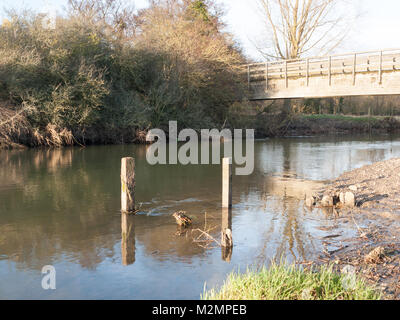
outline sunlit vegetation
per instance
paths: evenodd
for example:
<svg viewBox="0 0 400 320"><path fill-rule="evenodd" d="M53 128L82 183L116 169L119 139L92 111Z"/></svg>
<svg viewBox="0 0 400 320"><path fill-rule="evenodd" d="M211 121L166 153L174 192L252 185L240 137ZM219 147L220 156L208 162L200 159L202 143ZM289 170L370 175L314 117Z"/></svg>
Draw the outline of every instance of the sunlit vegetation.
<svg viewBox="0 0 400 320"><path fill-rule="evenodd" d="M367 285L361 279L349 277L348 275L338 274L334 272L332 267L323 266L316 271L310 270L306 271L292 266L274 264L268 268L263 268L259 271L255 271L249 270L244 274L233 273L229 275L223 286L218 290L212 289L203 293L202 300L379 300L381 297L380 293Z"/></svg>
<svg viewBox="0 0 400 320"><path fill-rule="evenodd" d="M69 0L69 10L50 24L47 16L31 12L10 12L9 17L0 27L0 140L17 142L29 145L45 145L56 146L76 144L141 142L147 129L157 127L164 128L170 119L177 120L180 126L197 128L223 125L230 105L243 91L239 66L245 60L230 34L223 31L222 14L212 1L187 0L183 1L153 1L149 8L139 11L134 10L121 1Z"/></svg>

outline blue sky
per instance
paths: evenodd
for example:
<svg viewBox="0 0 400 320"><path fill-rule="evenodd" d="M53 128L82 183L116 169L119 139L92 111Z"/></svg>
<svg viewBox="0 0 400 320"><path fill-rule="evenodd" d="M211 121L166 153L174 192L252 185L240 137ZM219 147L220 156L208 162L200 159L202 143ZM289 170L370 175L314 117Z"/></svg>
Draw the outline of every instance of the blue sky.
<svg viewBox="0 0 400 320"><path fill-rule="evenodd" d="M352 32L343 44L337 51L347 52L393 48L400 48L400 21L399 17L400 7L400 0L361 0L361 7L362 16L358 20ZM263 35L260 31L262 29L263 23L256 6L255 0L217 0L223 4L227 12L226 21L229 31L233 33L238 41L242 43L247 53L254 58L260 57L253 43ZM40 11L45 11L53 8L58 11L62 11L63 6L67 4L67 0L0 0L0 21L5 16L3 8L10 7L19 9L28 7ZM146 6L148 0L131 0L138 9Z"/></svg>

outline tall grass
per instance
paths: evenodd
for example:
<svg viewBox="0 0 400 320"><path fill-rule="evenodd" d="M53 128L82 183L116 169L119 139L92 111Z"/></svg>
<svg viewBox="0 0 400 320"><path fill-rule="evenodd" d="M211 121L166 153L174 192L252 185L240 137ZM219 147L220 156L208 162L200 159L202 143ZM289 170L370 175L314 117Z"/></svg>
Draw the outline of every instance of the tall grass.
<svg viewBox="0 0 400 320"><path fill-rule="evenodd" d="M264 267L259 272L255 271L249 270L244 274L233 273L229 275L223 286L218 290L212 289L208 291L205 290L201 298L204 300L378 300L381 298L380 293L368 286L361 280L357 278L350 278L346 275L338 274L333 271L332 267L323 266L318 271L305 271L292 266L272 264L269 268Z"/></svg>

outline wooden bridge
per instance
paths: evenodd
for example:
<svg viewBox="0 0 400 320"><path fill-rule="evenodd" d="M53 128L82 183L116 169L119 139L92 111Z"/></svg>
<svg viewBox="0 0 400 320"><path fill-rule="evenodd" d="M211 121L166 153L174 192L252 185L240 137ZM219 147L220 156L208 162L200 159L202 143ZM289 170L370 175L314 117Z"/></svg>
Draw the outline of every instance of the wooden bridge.
<svg viewBox="0 0 400 320"><path fill-rule="evenodd" d="M400 94L400 49L387 49L389 50L364 52L310 58L251 64L245 66L250 94L250 100L261 100L295 98L314 98L369 95L391 95Z"/></svg>

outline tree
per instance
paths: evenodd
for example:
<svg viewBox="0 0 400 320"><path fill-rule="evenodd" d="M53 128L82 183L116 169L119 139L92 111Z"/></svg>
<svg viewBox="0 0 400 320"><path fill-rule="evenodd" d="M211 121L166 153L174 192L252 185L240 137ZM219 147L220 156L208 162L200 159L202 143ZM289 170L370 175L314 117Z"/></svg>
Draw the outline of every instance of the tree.
<svg viewBox="0 0 400 320"><path fill-rule="evenodd" d="M132 38L135 33L135 24L134 20L135 14L134 6L130 3L133 1L123 0L68 0L69 12L71 17L75 17L79 16L83 18L88 22L92 22L103 25L107 29L108 33L115 35L121 40L121 38Z"/></svg>
<svg viewBox="0 0 400 320"><path fill-rule="evenodd" d="M174 119L183 115L187 118L194 117L200 120L211 115L219 123L223 123L228 109L231 103L242 91L241 65L245 60L230 34L221 30L223 25L221 14L213 1L185 0L153 0L149 8L140 11L137 18L138 35L135 41L135 48L158 55L161 66L157 75L162 81L151 81L152 102L155 106L153 114L157 116L156 125L166 117ZM152 67L157 66L153 60ZM203 112L202 117L197 111Z"/></svg>
<svg viewBox="0 0 400 320"><path fill-rule="evenodd" d="M257 0L261 11L268 27L269 38L272 43L272 48L268 51L260 50L264 56L277 59L295 59L312 52L324 53L329 52L336 48L344 39L347 34L353 20L347 3L342 0Z"/></svg>

